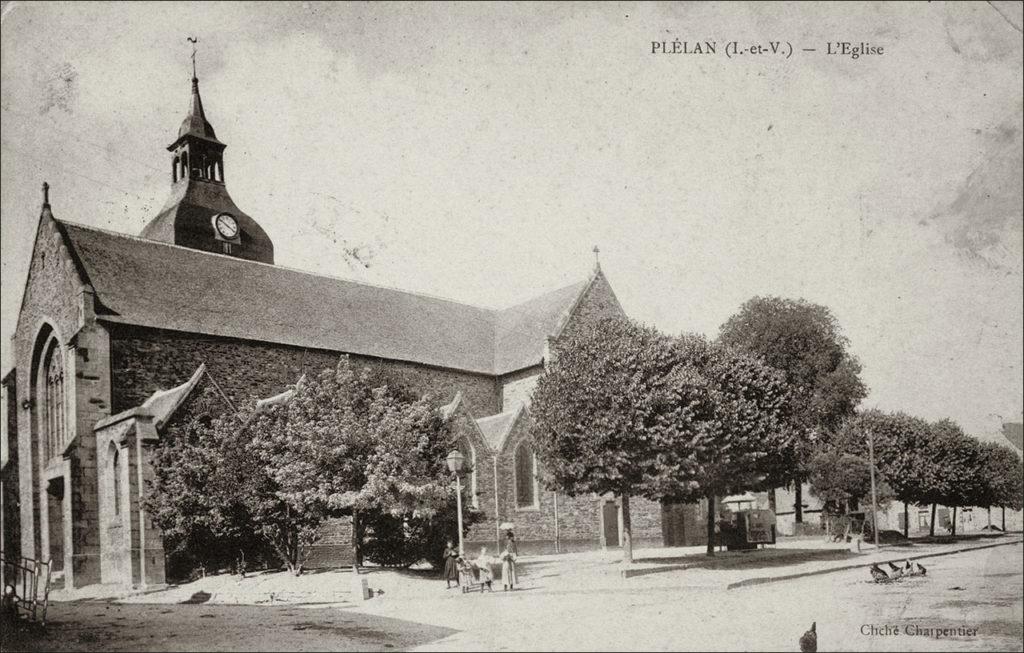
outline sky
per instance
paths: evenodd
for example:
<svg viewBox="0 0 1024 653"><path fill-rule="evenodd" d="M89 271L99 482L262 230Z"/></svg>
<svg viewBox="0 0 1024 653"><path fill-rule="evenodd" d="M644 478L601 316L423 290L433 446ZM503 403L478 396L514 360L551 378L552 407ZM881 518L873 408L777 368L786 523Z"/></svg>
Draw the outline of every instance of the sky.
<svg viewBox="0 0 1024 653"><path fill-rule="evenodd" d="M2 353L5 370L46 179L56 218L137 235L170 195L170 144L189 105L191 36L198 37L197 66L206 114L224 143L226 184L235 202L263 226L275 243L277 264L498 308L585 278L596 256L628 315L668 332L716 335L721 324L753 295L799 297L830 307L860 361L870 393L862 406L955 420L981 439L996 438L1001 422L1021 420L1024 355L1022 148L1022 12L1020 3L755 3L593 4L5 3L0 28ZM652 42L674 42L715 41L714 55L652 53ZM741 46L779 41L793 56L725 55L727 42ZM830 56L826 43L842 41L884 47L882 55Z"/></svg>

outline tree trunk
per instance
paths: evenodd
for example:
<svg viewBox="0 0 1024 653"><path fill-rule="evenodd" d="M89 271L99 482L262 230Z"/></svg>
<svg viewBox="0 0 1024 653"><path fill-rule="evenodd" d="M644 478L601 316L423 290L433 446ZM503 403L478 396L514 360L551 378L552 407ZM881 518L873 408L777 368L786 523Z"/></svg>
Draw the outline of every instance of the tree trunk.
<svg viewBox="0 0 1024 653"><path fill-rule="evenodd" d="M706 495L707 505L707 544L706 555L713 558L715 554L716 535L715 531L716 515L716 498L714 494L710 493Z"/></svg>
<svg viewBox="0 0 1024 653"><path fill-rule="evenodd" d="M909 539L909 506L907 502L904 502L904 536Z"/></svg>
<svg viewBox="0 0 1024 653"><path fill-rule="evenodd" d="M935 522L937 506L934 502L932 505L930 522L929 525L929 535L933 537L935 533Z"/></svg>
<svg viewBox="0 0 1024 653"><path fill-rule="evenodd" d="M621 503L623 526L623 560L628 563L634 563L633 555L629 495L621 495Z"/></svg>
<svg viewBox="0 0 1024 653"><path fill-rule="evenodd" d="M803 523L802 484L798 477L795 481L795 487L794 494L795 498L794 507L795 515L794 519L795 523Z"/></svg>
<svg viewBox="0 0 1024 653"><path fill-rule="evenodd" d="M952 523L951 521L952 527L951 533L955 538L956 534L957 520L957 508L958 507L954 506L952 516Z"/></svg>
<svg viewBox="0 0 1024 653"><path fill-rule="evenodd" d="M1006 531L1005 510L1005 506L1001 507L1002 513L1002 531L1004 532Z"/></svg>
<svg viewBox="0 0 1024 653"><path fill-rule="evenodd" d="M777 489L773 488L768 491L768 504L769 510L773 511L773 514L777 512L777 503L776 490Z"/></svg>
<svg viewBox="0 0 1024 653"><path fill-rule="evenodd" d="M361 545L362 541L362 534L363 526L359 516L358 510L353 510L352 521L352 550L354 563L357 568L363 566L363 554Z"/></svg>

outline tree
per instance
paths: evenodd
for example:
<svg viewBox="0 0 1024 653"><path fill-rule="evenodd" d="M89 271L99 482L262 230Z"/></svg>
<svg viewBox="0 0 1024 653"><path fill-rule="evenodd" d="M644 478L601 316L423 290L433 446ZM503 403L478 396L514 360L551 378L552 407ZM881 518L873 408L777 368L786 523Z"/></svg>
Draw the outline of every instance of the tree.
<svg viewBox="0 0 1024 653"><path fill-rule="evenodd" d="M252 465L262 473L254 475L243 499L264 534L296 575L301 572L304 557L317 538L324 519L345 515L352 515L354 547L358 565L363 531L358 515L369 511L430 516L450 498L444 459L453 442L446 422L427 397L417 398L366 368L354 371L345 357L334 370L325 370L315 378L299 380L291 397L255 414L242 431L240 444L250 452Z"/></svg>
<svg viewBox="0 0 1024 653"><path fill-rule="evenodd" d="M444 563L443 552L447 540L457 541L458 525L455 500L450 499L442 508L430 516L409 513L398 515L380 511L370 511L366 513L366 540L364 545L366 557L379 565L389 567L407 567L422 561L430 562L435 569L442 569ZM467 534L473 525L483 519L483 514L477 510L464 508L467 504L464 500L463 525L463 535Z"/></svg>
<svg viewBox="0 0 1024 653"><path fill-rule="evenodd" d="M956 535L956 509L961 506L972 505L981 498L981 450L978 442L966 434L958 424L947 418L930 424L932 458L939 472L933 483L928 486L923 494L925 502L932 504L932 516L929 534L934 535L936 503L954 508L952 523L952 534Z"/></svg>
<svg viewBox="0 0 1024 653"><path fill-rule="evenodd" d="M1003 508L1003 530L1005 530L1005 509L1020 510L1024 507L1024 475L1020 458L1014 450L1005 445L989 442L980 445L982 486L977 505L986 507L991 515L991 506Z"/></svg>
<svg viewBox="0 0 1024 653"><path fill-rule="evenodd" d="M650 328L619 318L607 318L580 326L556 343L546 372L540 377L532 398L530 438L540 460L545 484L572 496L613 493L622 498L624 559L633 562L629 500L632 495L660 499L664 488L660 485L670 463L665 457L678 407L668 377L679 360L679 352L670 338Z"/></svg>
<svg viewBox="0 0 1024 653"><path fill-rule="evenodd" d="M880 480L886 482L896 498L904 503L904 535L909 536L909 504L925 504L927 488L933 487L942 482L942 467L934 456L932 441L932 430L926 421L900 412L888 413L877 410L860 411L846 420L827 437L826 441L833 449L860 457L866 461L868 457L868 441L869 435L873 442L876 471Z"/></svg>
<svg viewBox="0 0 1024 653"><path fill-rule="evenodd" d="M154 480L148 484L144 502L146 510L161 530L168 557L168 574L182 578L195 567L216 569L229 566L239 557L253 561L268 558L264 541L251 529L251 516L241 502L227 470L236 468L236 462L230 458L244 454L242 450L229 445L238 425L232 417L214 418L210 415L220 412L220 399L212 388L207 388L198 398L189 414L176 417L172 428L168 429L154 452Z"/></svg>
<svg viewBox="0 0 1024 653"><path fill-rule="evenodd" d="M668 413L674 420L664 439L668 442L661 488L663 495L678 500L702 495L708 502L707 555L714 556L715 498L772 485L790 472L796 434L788 423L792 405L783 375L752 357L698 335L683 335L674 342L680 361L668 378L674 393L675 409Z"/></svg>
<svg viewBox="0 0 1024 653"><path fill-rule="evenodd" d="M431 517L453 498L443 458L455 443L447 423L428 397L416 397L381 374L365 368L355 371L344 357L335 369L302 380L287 393L245 409L242 413L194 422L185 438L160 444L156 457L156 475L150 508L163 531L189 549L211 541L222 542L258 537L271 547L294 574L300 574L309 551L319 539L325 519L347 515L353 516L353 543L358 564L362 537L359 514L376 512L422 519L432 525Z"/></svg>
<svg viewBox="0 0 1024 653"><path fill-rule="evenodd" d="M794 411L791 417L795 433L808 434L794 443L794 467L791 478L795 485L795 522L802 522L802 481L805 475L805 466L813 450L814 440L812 427L819 435L838 426L844 418L851 414L868 392L859 376L861 368L856 358L847 351L848 343L831 311L826 307L805 301L772 297L753 297L721 326L719 338L723 343L742 349L760 358L769 365L783 371L800 410Z"/></svg>

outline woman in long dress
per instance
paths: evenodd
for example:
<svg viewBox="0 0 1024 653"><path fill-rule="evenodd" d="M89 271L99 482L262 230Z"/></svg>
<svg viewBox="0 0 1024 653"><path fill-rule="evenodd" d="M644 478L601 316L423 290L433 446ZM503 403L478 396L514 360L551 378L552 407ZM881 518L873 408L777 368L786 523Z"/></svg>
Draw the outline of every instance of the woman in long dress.
<svg viewBox="0 0 1024 653"><path fill-rule="evenodd" d="M508 530L506 537L505 548L501 556L502 564L502 582L505 590L514 589L517 582L516 566L517 548L513 532Z"/></svg>
<svg viewBox="0 0 1024 653"><path fill-rule="evenodd" d="M444 569L444 577L448 588L452 587L453 580L456 587L459 586L459 581L457 561L459 556L458 550L454 548L451 540L448 540L443 554L445 562Z"/></svg>

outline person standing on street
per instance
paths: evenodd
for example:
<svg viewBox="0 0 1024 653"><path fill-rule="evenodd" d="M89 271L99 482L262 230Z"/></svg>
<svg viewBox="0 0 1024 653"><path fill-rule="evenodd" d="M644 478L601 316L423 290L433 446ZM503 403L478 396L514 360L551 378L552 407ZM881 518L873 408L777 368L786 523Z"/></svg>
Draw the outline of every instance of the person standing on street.
<svg viewBox="0 0 1024 653"><path fill-rule="evenodd" d="M517 582L516 565L516 560L518 553L513 531L509 530L506 534L506 538L505 547L501 557L502 563L502 581L505 591L510 589L514 590Z"/></svg>
<svg viewBox="0 0 1024 653"><path fill-rule="evenodd" d="M448 540L443 553L444 561L444 576L448 590L452 587L453 580L456 587L459 586L459 582L457 561L459 557L459 552L453 545L452 541Z"/></svg>

